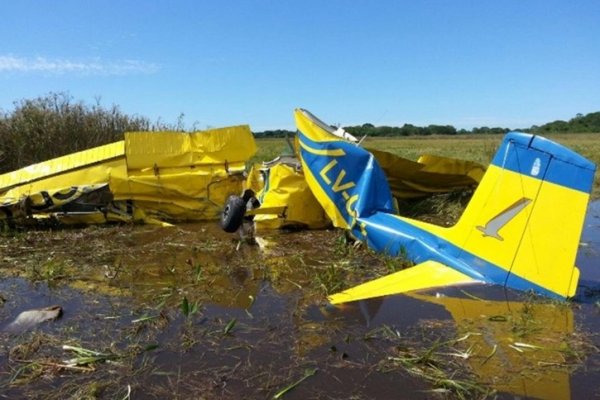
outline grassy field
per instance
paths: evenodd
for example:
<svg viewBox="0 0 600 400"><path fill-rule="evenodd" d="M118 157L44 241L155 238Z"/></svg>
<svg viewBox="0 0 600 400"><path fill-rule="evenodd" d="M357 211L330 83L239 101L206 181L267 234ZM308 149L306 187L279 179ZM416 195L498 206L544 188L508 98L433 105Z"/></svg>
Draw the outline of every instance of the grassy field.
<svg viewBox="0 0 600 400"><path fill-rule="evenodd" d="M503 137L499 135L482 135L480 136L432 136L389 138L367 138L363 143L364 147L388 151L412 160L417 160L420 155L427 154L439 155L480 162L485 165L489 164ZM600 134L565 134L548 136L549 138L574 150L586 157L598 165L600 164ZM255 158L256 161L271 159L285 151L289 152L289 147L284 139L261 139L257 141L259 150ZM600 198L600 176L597 172L594 185L593 198Z"/></svg>
<svg viewBox="0 0 600 400"><path fill-rule="evenodd" d="M395 398L400 392L407 398L424 399L510 398L524 396L539 398L570 398L571 382L577 382L574 398L590 398L598 393L600 336L595 333L600 303L596 286L584 287L582 301L559 302L490 285L465 286L330 307L326 296L408 266L406 258L383 256L353 242L339 230L259 231L260 245L249 245L213 222L183 223L170 228L132 224L90 226L79 229L0 231L0 398L101 398L108 399L151 398L256 399L279 398ZM365 146L389 151L413 159L426 152L488 163L500 142L501 136L368 139ZM555 139L600 163L600 135L571 135ZM53 305L65 308L62 317L29 327L21 314ZM284 139L259 140L255 161L271 159L290 150ZM589 241L580 253L582 277L598 264L598 241Z"/></svg>

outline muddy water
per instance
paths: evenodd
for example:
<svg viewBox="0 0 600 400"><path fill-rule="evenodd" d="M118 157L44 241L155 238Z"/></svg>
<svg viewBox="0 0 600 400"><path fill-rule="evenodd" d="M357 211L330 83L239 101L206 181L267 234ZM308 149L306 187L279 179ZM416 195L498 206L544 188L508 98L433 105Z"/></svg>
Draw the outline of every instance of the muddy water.
<svg viewBox="0 0 600 400"><path fill-rule="evenodd" d="M222 233L214 223L181 225L172 229L143 226L90 227L76 230L38 231L0 237L0 393L4 398L271 398L278 394L285 399L326 398L424 398L489 397L510 398L592 398L600 395L597 383L600 378L597 330L600 324L600 202L591 204L578 260L582 283L575 303L557 303L496 287L471 287L467 290L454 289L365 301L334 308L324 304L327 294L398 267L391 261L347 245L338 231L296 232L274 232L261 236L261 246L239 245L236 237ZM58 305L64 310L60 319L44 322L20 334L3 331L22 311ZM68 362L78 355L62 346L67 345L89 349L104 355L93 362L82 358L75 364Z"/></svg>

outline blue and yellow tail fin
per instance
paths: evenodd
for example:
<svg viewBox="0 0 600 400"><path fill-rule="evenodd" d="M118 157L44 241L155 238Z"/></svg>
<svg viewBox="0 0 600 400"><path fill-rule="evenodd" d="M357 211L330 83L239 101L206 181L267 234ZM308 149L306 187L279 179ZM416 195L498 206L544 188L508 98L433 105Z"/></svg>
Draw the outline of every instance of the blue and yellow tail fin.
<svg viewBox="0 0 600 400"><path fill-rule="evenodd" d="M588 202L594 179L595 165L578 154L556 143L538 136L514 132L506 136L461 219L446 237L463 249L458 257L468 262L473 254L506 271L504 286L524 290L533 289L546 294L561 297L569 297L575 295L579 274L575 261Z"/></svg>
<svg viewBox="0 0 600 400"><path fill-rule="evenodd" d="M575 152L541 137L515 132L506 136L462 217L454 227L447 228L397 216L392 196L384 174L373 155L367 151L334 135L331 128L306 111L297 109L295 115L298 129L299 152L307 181L313 193L337 227L348 229L375 250L395 256L401 253L408 256L418 267L412 271L405 270L347 290L329 298L335 303L448 285L476 282L493 283L520 290L532 290L552 297L563 298L574 296L580 271L574 265L596 166Z"/></svg>

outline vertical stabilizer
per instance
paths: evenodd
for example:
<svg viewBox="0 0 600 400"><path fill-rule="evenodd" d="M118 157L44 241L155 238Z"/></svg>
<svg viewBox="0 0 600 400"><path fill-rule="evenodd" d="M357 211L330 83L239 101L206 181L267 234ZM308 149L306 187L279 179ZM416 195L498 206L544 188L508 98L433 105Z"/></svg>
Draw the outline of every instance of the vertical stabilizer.
<svg viewBox="0 0 600 400"><path fill-rule="evenodd" d="M497 281L504 279L506 286L518 289L536 288L541 293L561 297L574 296L580 271L574 265L595 171L595 165L580 155L552 141L536 136L515 132L506 136L459 223L452 230L453 241L461 246L460 258L471 263L474 255L500 268L483 272Z"/></svg>

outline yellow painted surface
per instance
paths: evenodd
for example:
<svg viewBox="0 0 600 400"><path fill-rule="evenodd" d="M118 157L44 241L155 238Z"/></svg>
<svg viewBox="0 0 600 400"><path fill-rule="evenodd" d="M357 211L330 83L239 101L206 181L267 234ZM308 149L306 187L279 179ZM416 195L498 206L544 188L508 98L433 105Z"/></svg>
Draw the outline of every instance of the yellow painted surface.
<svg viewBox="0 0 600 400"><path fill-rule="evenodd" d="M162 132L158 134L154 132L129 132L125 134L125 148L128 170L139 170L150 167L167 168L186 167L204 165L214 165L246 161L256 153L256 144L248 126L244 125L189 133L173 132Z"/></svg>
<svg viewBox="0 0 600 400"><path fill-rule="evenodd" d="M244 179L245 162L254 155L256 148L253 136L248 126L237 126L192 133L168 132L134 132L125 134L125 140L87 150L37 164L0 176L0 206L10 209L14 216L18 216L25 198L38 204L48 198L53 199L52 204L35 210L34 216L53 212L57 206L66 202L56 200L74 187L82 188L108 184L114 202L104 211L105 220L140 220L157 223L161 220L197 220L217 218L227 197L241 192ZM64 222L84 223L103 220L98 216L72 214L67 216L62 214L58 216ZM119 212L111 211L119 208Z"/></svg>
<svg viewBox="0 0 600 400"><path fill-rule="evenodd" d="M257 193L257 197L262 200L260 209L270 210L277 210L277 213L261 213L256 215L254 219L257 229L275 229L287 226L302 226L312 229L319 229L328 226L330 222L322 208L313 195L302 173L285 164L277 164L270 168L269 174L268 190L263 190ZM250 174L250 181L255 180Z"/></svg>
<svg viewBox="0 0 600 400"><path fill-rule="evenodd" d="M368 149L377 160L385 174L393 196L399 199L417 198L437 193L445 193L466 188L474 188L481 180L485 172L485 167L479 163L451 158L428 155L423 155L415 162L381 150Z"/></svg>
<svg viewBox="0 0 600 400"><path fill-rule="evenodd" d="M412 220L404 219L445 239L457 246L523 278L565 297L574 295L579 272L574 266L581 230L581 216L585 215L589 195L585 193L520 174L491 165L460 220L454 227L446 228ZM522 198L531 199L530 203L504 225L498 232L502 240L485 235L477 227L483 227L504 210Z"/></svg>
<svg viewBox="0 0 600 400"><path fill-rule="evenodd" d="M107 165L112 159L121 159L124 155L124 141L119 141L91 149L78 152L50 160L25 167L21 169L0 175L0 196L6 191L16 187L32 188L32 190L44 190L34 183L43 179L45 183L41 185L47 189L47 182L50 182L50 187L62 187L69 186L54 182L60 182L64 179L72 179L76 180L89 178L89 175L84 177L72 176L69 178L59 178L70 172L76 171L84 167L91 168L96 164L103 164ZM106 180L99 170L94 170L90 175L98 175L97 180ZM56 181L49 180L54 177L58 177Z"/></svg>
<svg viewBox="0 0 600 400"><path fill-rule="evenodd" d="M456 323L459 330L481 333L468 336L463 345L465 349L471 348L475 353L464 362L469 364L480 382L487 384L499 391L511 393L516 396L543 399L571 399L570 376L568 369L551 367L554 363L559 364L564 363L563 347L565 338L574 331L574 316L570 307L554 303L528 303L509 301L476 300L471 298L439 297L434 295L411 293L410 297L445 307ZM521 353L511 346L521 342L540 348L521 348ZM517 334L521 329L531 329L533 325L534 329L524 337ZM528 368L535 372L534 377L527 373ZM501 320L491 322L492 316ZM544 364L549 367L540 368Z"/></svg>
<svg viewBox="0 0 600 400"><path fill-rule="evenodd" d="M337 304L370 298L403 293L413 291L450 285L466 284L478 282L471 278L453 269L433 261L427 261L418 265L406 269L365 283L330 296L328 299L330 303Z"/></svg>

